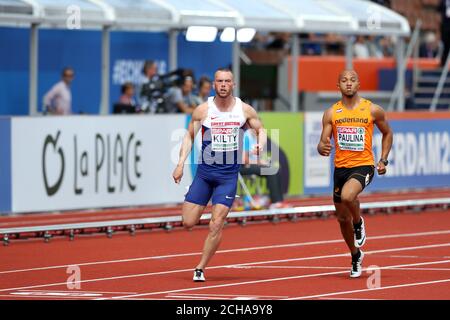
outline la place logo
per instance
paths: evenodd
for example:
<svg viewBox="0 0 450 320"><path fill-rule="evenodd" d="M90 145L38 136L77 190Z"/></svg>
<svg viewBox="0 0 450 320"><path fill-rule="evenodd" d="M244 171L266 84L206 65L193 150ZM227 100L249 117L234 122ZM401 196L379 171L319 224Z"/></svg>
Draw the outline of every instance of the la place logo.
<svg viewBox="0 0 450 320"><path fill-rule="evenodd" d="M59 189L63 181L64 174L65 168L65 158L63 150L61 147L56 147L61 133L58 129L55 139L52 135L47 135L45 139L43 148L42 157L42 170L44 183L47 195L50 196L54 195ZM48 147L52 148L55 153L55 150L59 157L61 165L60 168L61 168L59 173L58 178L54 184L50 185L49 183L47 167L47 149Z"/></svg>
<svg viewBox="0 0 450 320"><path fill-rule="evenodd" d="M61 188L65 177L69 173L68 179L73 185L73 195L81 195L87 190L92 189L96 193L106 193L110 194L126 192L135 192L143 173L141 168L142 154L142 140L138 138L134 132L124 133L119 132L109 133L93 132L91 138L82 139L76 134L71 137L73 142L66 135L64 139L61 130L57 130L56 134L46 134L43 144L41 159L41 169L46 196L55 196ZM66 162L69 158L74 161Z"/></svg>

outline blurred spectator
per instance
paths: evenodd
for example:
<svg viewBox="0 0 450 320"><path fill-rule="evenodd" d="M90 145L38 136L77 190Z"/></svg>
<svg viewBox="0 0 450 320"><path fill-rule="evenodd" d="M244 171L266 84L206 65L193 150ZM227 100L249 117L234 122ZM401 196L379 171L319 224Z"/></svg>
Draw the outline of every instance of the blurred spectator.
<svg viewBox="0 0 450 320"><path fill-rule="evenodd" d="M424 43L421 44L419 51L419 56L422 58L436 58L439 50L439 44L436 37L435 33L431 32L427 32L424 38Z"/></svg>
<svg viewBox="0 0 450 320"><path fill-rule="evenodd" d="M271 50L281 50L287 52L289 51L290 45L289 41L290 39L290 33L286 32L276 32L278 33L273 33L273 37L274 37L272 41L268 43L266 49Z"/></svg>
<svg viewBox="0 0 450 320"><path fill-rule="evenodd" d="M378 37L372 36L368 36L367 39L367 44L369 51L370 58L371 57L378 58L382 58L384 57L382 48L381 47L380 42L380 38Z"/></svg>
<svg viewBox="0 0 450 320"><path fill-rule="evenodd" d="M146 82L144 82L140 88L139 93L139 104L143 111L153 113L159 112L163 107L164 102L163 97L164 92L159 79L158 71L158 67L155 61L151 60L147 60L144 64L142 72L146 78Z"/></svg>
<svg viewBox="0 0 450 320"><path fill-rule="evenodd" d="M326 54L329 55L343 55L344 53L344 46L345 40L343 36L335 34L328 34L325 36L326 50Z"/></svg>
<svg viewBox="0 0 450 320"><path fill-rule="evenodd" d="M135 93L134 86L131 82L125 82L121 87L121 91L122 95L120 96L119 101L118 103L114 104L113 109L113 113L117 114L120 113L136 113L138 110L136 102L134 97Z"/></svg>
<svg viewBox="0 0 450 320"><path fill-rule="evenodd" d="M356 40L353 46L354 56L357 58L369 58L370 56L369 48L365 38L364 36L357 36Z"/></svg>
<svg viewBox="0 0 450 320"><path fill-rule="evenodd" d="M193 111L197 105L193 93L194 81L191 75L183 78L181 85L181 87L175 86L170 88L165 96L166 104L166 108L168 113L180 113L180 112L189 114L193 112Z"/></svg>
<svg viewBox="0 0 450 320"><path fill-rule="evenodd" d="M379 42L380 48L384 57L392 57L394 54L394 47L395 47L391 37L383 37L379 39Z"/></svg>
<svg viewBox="0 0 450 320"><path fill-rule="evenodd" d="M248 43L247 44L243 43L242 46L255 49L259 49L262 50L266 48L268 44L272 42L274 39L273 35L271 33L267 32L257 31L253 39Z"/></svg>
<svg viewBox="0 0 450 320"><path fill-rule="evenodd" d="M51 88L44 96L43 101L44 113L59 115L67 115L72 113L72 97L71 92L70 85L74 78L74 70L70 67L65 67L62 72L62 79Z"/></svg>
<svg viewBox="0 0 450 320"><path fill-rule="evenodd" d="M322 42L321 38L317 35L311 33L306 36L306 38L302 36L301 39L301 48L302 46L301 53L304 55L321 55L322 53L322 47L321 42Z"/></svg>
<svg viewBox="0 0 450 320"><path fill-rule="evenodd" d="M119 101L120 103L129 105L136 106L136 103L134 95L135 95L134 85L130 82L127 82L122 85L121 90L122 95L120 96Z"/></svg>
<svg viewBox="0 0 450 320"><path fill-rule="evenodd" d="M210 95L212 87L212 81L207 77L205 76L200 78L198 85L198 95L194 97L196 101L196 104L199 105L204 102L206 102L208 98Z"/></svg>
<svg viewBox="0 0 450 320"><path fill-rule="evenodd" d="M441 0L440 6L439 7L441 14L442 21L441 22L441 37L443 44L444 48L443 53L441 57L441 66L444 66L449 52L450 50L450 0Z"/></svg>
<svg viewBox="0 0 450 320"><path fill-rule="evenodd" d="M243 153L243 164L240 169L240 173L245 176L246 175L255 175L265 177L267 181L267 186L269 191L271 203L270 208L280 208L291 207L284 202L281 184L281 179L280 175L279 170L273 175L263 175L262 171L263 167L268 168L271 164L260 155L258 156L252 153L252 149L256 144L256 136L254 130L247 130L244 135Z"/></svg>

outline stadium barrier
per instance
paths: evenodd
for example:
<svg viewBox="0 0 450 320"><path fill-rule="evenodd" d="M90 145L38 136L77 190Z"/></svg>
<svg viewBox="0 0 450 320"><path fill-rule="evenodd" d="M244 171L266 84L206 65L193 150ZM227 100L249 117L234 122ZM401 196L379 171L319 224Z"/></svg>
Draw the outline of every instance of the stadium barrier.
<svg viewBox="0 0 450 320"><path fill-rule="evenodd" d="M4 228L0 230L0 234L4 246L8 246L12 239L17 239L29 237L41 237L48 243L53 236L68 236L72 242L77 234L87 234L90 229L90 233L99 232L105 232L110 239L115 231L128 231L133 237L138 230L161 228L169 231L176 227L182 227L182 218L179 214L178 216L168 216L149 218L118 220L112 220L82 223L61 224L26 227ZM318 206L308 206L280 209L258 210L254 210L239 212L232 212L227 216L226 223L233 222L238 223L243 226L249 221L253 221L268 220L274 223L280 222L283 218L288 220L294 222L300 219L323 218L328 218L333 215L335 209L333 205L322 205ZM395 210L401 210L406 211L411 210L414 212L439 208L446 210L450 204L450 198L435 198L435 199L370 202L361 204L361 209L363 213L373 214L377 212L382 212L391 213ZM201 215L199 223L208 225L211 218L211 213Z"/></svg>
<svg viewBox="0 0 450 320"><path fill-rule="evenodd" d="M191 161L191 170L185 170L181 185L174 184L171 174L178 158L179 147L189 119L186 115L124 115L118 116L18 117L0 119L0 147L3 155L0 159L0 212L12 213L102 208L175 203L182 202L186 189L191 183L195 168ZM406 189L415 189L450 186L450 113L419 113L387 114L395 134L388 172L386 176L376 178L368 188L367 192ZM260 113L266 129L281 129L276 144L280 150L276 165L280 166L284 192L292 196L331 193L332 159L319 156L316 149L321 129L321 113ZM375 131L374 150L377 159L381 151L381 135Z"/></svg>

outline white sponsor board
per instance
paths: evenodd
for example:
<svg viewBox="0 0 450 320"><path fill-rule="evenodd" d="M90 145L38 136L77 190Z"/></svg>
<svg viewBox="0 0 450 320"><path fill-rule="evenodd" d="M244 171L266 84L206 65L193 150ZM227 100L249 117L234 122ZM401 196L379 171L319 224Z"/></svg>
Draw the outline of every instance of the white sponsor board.
<svg viewBox="0 0 450 320"><path fill-rule="evenodd" d="M331 165L329 157L324 157L319 154L317 150L317 145L319 141L322 128L322 118L323 114L318 112L305 112L304 141L304 155L305 163L304 161L305 169L304 173L305 179L305 188L326 187L330 186L330 167Z"/></svg>
<svg viewBox="0 0 450 320"><path fill-rule="evenodd" d="M192 180L189 168L186 166L182 183L177 186L173 181L172 174L177 158L182 135L185 131L186 115L151 115L149 116L81 116L30 118L12 118L12 212L20 212L142 205L175 202L182 202L187 187Z"/></svg>

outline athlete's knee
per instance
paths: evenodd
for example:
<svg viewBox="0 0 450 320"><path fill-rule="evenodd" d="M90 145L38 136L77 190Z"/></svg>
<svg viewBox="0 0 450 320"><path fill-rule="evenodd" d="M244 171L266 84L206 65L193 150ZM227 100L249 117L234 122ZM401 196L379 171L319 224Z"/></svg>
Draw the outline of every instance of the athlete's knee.
<svg viewBox="0 0 450 320"><path fill-rule="evenodd" d="M182 220L183 227L187 228L188 229L192 228L193 227L196 225L197 221L194 220L196 219L187 219L183 217Z"/></svg>
<svg viewBox="0 0 450 320"><path fill-rule="evenodd" d="M219 217L217 218L211 219L209 226L210 233L214 236L218 234L222 231L225 220L225 218Z"/></svg>
<svg viewBox="0 0 450 320"><path fill-rule="evenodd" d="M356 196L354 194L348 193L342 193L341 196L341 202L346 204L354 202L356 200Z"/></svg>
<svg viewBox="0 0 450 320"><path fill-rule="evenodd" d="M346 224L352 221L352 218L350 214L336 214L337 220L340 224Z"/></svg>

